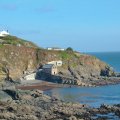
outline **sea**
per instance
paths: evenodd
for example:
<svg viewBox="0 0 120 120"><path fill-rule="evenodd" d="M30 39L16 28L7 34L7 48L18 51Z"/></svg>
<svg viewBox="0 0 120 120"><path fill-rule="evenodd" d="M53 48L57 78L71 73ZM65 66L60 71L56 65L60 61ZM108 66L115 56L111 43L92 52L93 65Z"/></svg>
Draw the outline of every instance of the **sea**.
<svg viewBox="0 0 120 120"><path fill-rule="evenodd" d="M79 87L63 88L55 88L44 92L47 94L48 94L52 96L56 96L64 101L82 103L82 104L86 104L92 107L98 107L102 104L120 104L120 84L116 84L118 85L110 85L98 87ZM101 60L105 62L111 66L116 72L120 72L120 52L101 52L97 53L98 52L94 53L87 53L87 54L95 56Z"/></svg>

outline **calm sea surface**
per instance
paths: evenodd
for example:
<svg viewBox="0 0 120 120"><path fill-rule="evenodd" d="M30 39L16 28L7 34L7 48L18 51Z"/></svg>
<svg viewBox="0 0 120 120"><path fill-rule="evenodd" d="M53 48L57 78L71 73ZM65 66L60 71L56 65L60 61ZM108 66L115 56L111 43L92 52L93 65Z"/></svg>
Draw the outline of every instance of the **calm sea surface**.
<svg viewBox="0 0 120 120"><path fill-rule="evenodd" d="M46 92L46 93L51 95L54 96L54 95L63 100L68 101L75 102L79 102L85 104L87 104L93 107L99 107L101 103L102 104L116 104L120 103L120 85L111 85L110 86L106 86L91 88L83 87L63 88L58 88L47 91ZM106 62L110 65L118 72L120 72L120 52L112 52L110 53L88 53L92 55L93 55Z"/></svg>
<svg viewBox="0 0 120 120"><path fill-rule="evenodd" d="M114 68L115 71L120 72L120 52L104 52L102 53L90 53L88 54L93 55L105 62Z"/></svg>

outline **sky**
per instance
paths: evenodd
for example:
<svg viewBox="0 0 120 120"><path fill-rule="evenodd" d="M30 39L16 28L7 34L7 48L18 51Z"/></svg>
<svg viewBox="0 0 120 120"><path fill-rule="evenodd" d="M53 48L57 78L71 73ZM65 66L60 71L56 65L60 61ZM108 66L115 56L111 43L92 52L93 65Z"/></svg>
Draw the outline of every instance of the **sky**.
<svg viewBox="0 0 120 120"><path fill-rule="evenodd" d="M120 0L0 0L0 30L9 30L10 34L24 39L29 40L44 48L49 47L57 47L66 48L70 46L71 47L75 50L82 52L93 52L116 51L120 51Z"/></svg>

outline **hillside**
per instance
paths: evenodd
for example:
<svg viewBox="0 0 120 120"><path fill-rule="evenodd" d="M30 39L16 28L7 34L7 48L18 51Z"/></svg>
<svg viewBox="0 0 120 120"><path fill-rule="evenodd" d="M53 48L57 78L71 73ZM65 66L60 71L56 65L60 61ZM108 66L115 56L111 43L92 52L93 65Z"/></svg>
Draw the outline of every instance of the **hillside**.
<svg viewBox="0 0 120 120"><path fill-rule="evenodd" d="M2 39L11 44L1 44L0 51L0 58L1 56L0 63L0 78L1 80L5 78L9 72L10 77L14 79L17 79L22 76L23 72L26 71L37 70L35 69L47 62L55 60L62 60L63 62L63 66L59 68L59 74L66 76L75 78L80 79L91 79L89 78L103 75L101 76L110 76L115 73L114 72L114 71L110 69L109 65L108 65L105 63L96 58L96 57L78 53L77 52L63 51L50 51L43 49L38 48L37 46L30 42L19 39L17 37L9 36ZM21 44L20 46L17 44Z"/></svg>
<svg viewBox="0 0 120 120"><path fill-rule="evenodd" d="M15 36L7 35L9 36L1 37L0 38L0 43L2 48L2 45L12 45L17 46L20 47L18 46L32 47L36 47L34 48L38 47L33 43L32 42L21 39Z"/></svg>

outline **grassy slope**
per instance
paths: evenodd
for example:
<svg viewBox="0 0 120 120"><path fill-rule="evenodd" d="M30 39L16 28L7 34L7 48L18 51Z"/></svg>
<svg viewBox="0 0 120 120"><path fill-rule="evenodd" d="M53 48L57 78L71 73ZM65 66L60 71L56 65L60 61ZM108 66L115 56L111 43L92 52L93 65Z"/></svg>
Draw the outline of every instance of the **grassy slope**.
<svg viewBox="0 0 120 120"><path fill-rule="evenodd" d="M37 47L34 43L21 39L15 36L9 36L11 35L5 37L1 37L0 39L4 41L3 44L17 45L19 45L29 47Z"/></svg>

